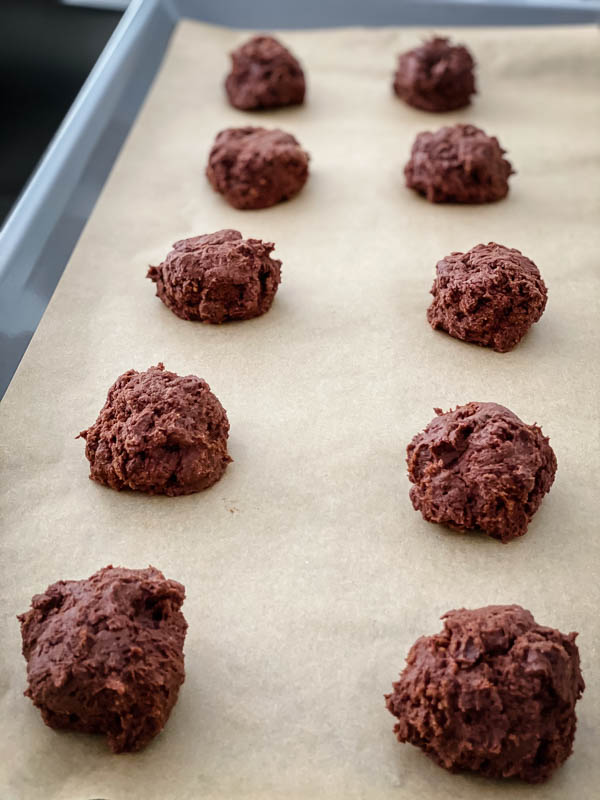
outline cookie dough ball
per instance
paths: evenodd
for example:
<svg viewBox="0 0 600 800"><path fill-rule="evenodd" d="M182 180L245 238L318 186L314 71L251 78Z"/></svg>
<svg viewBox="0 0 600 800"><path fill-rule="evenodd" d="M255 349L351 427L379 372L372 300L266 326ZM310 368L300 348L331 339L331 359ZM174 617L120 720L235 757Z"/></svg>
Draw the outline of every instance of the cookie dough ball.
<svg viewBox="0 0 600 800"><path fill-rule="evenodd" d="M510 162L503 158L504 151L496 138L487 136L484 131L472 125L459 124L454 126L442 128L435 133L425 132L418 134L412 148L411 156L404 170L407 186L423 196L431 203L450 203L477 204L497 201L505 197L509 191L508 178L513 172Z"/></svg>
<svg viewBox="0 0 600 800"><path fill-rule="evenodd" d="M407 448L408 477L413 485L409 494L413 505L427 521L442 524L458 531L480 530L505 543L525 534L529 523L553 483L557 466L556 458L547 438L537 425L527 425L508 409L495 403L472 402L445 413L435 408L436 415L422 433L417 434Z"/></svg>
<svg viewBox="0 0 600 800"><path fill-rule="evenodd" d="M418 638L409 653L406 667L386 699L388 710L399 720L394 729L399 741L416 745L441 766L452 771L468 770L491 778L519 778L532 783L544 782L571 754L576 726L575 704L584 690L575 633L563 634L555 629L538 625L530 612L516 605L453 610L444 615L444 629L440 634Z"/></svg>
<svg viewBox="0 0 600 800"><path fill-rule="evenodd" d="M427 319L434 329L440 329L459 339L492 348L499 352L507 352L516 346L533 324L539 320L546 306L547 290L536 265L519 251L492 242L486 245L480 244L465 253L455 252L439 261L436 267L436 277L431 290L434 299L427 312Z"/></svg>
<svg viewBox="0 0 600 800"><path fill-rule="evenodd" d="M254 37L231 54L232 69L225 82L226 91L231 105L242 110L267 109L303 103L305 94L305 80L303 71L298 61L278 40L271 36L262 35Z"/></svg>
<svg viewBox="0 0 600 800"><path fill-rule="evenodd" d="M20 616L23 651L27 664L28 689L25 693L41 711L44 722L52 728L104 734L111 749L116 753L140 750L164 728L185 677L183 648L187 624L180 610L185 596L184 587L153 568L138 570L107 566L85 580L55 582L42 594L33 597L30 610Z"/></svg>
<svg viewBox="0 0 600 800"><path fill-rule="evenodd" d="M394 92L408 104L416 108L433 112L443 112L462 108L470 104L471 95L475 93L474 61L468 49L461 45L452 45L446 37L435 37L416 48L400 55L394 81Z"/></svg>
<svg viewBox="0 0 600 800"><path fill-rule="evenodd" d="M214 233L178 241L173 245L173 249L159 266L150 268L147 275L156 285L156 294L174 314L186 320L198 320L208 323L220 323L231 320L244 320L264 314L270 308L281 279L281 261L269 257L275 245L255 239L243 240L239 231L227 229Z"/></svg>
<svg viewBox="0 0 600 800"><path fill-rule="evenodd" d="M257 209L269 207L293 197L301 190L307 180L309 156L300 146L295 137L280 130L270 130L254 127L224 129L217 136L210 154L206 172L208 179L215 190L224 196L228 203L238 209Z"/></svg>
<svg viewBox="0 0 600 800"><path fill-rule="evenodd" d="M226 412L206 382L193 375L182 377L165 370L163 364L158 365L140 373L132 369L120 376L109 390L106 402L94 424L79 434L86 440L86 456L90 462L90 478L115 490L128 489L149 493L173 496L194 493L207 488L219 480L231 459L227 452L229 425Z"/></svg>

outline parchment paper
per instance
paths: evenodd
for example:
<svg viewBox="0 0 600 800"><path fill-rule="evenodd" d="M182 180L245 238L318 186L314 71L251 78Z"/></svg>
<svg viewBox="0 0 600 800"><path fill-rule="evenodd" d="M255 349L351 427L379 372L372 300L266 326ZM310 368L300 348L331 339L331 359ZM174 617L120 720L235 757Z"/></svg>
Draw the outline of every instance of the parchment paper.
<svg viewBox="0 0 600 800"><path fill-rule="evenodd" d="M442 116L412 111L390 93L395 54L419 41L426 31L390 29L284 33L309 74L308 104L303 108L251 115L228 108L220 88L230 52L246 35L185 21L177 29L160 73L1 408L3 546L0 795L4 800L308 798L593 798L600 783L598 724L600 707L597 485L600 466L598 416L598 268L600 205L600 84L597 29L453 31L477 57L480 93L470 110ZM440 630L439 615L453 607L520 602L542 623L577 631L587 689L577 708L579 721L574 754L548 785L536 787L447 774L413 747L396 743L383 699L416 637ZM32 596L57 579L83 578L110 562L131 567L155 565L187 587L186 681L167 728L145 752L131 756L110 755L101 737L53 732L26 698L17 614L27 609ZM558 478L523 539L505 546L479 535L462 535L425 523L410 505L404 459L406 443L432 418L434 405L446 408L474 399L498 401L547 432L558 457ZM94 420L114 379L131 366L141 370L161 360L178 374L196 373L207 380L230 414L232 464L216 487L195 496L167 499L111 491L89 481L83 441L73 438ZM442 255L493 240L521 249L538 264L550 290L546 314L514 352L503 356L432 331L424 319L436 262ZM255 321L212 327L180 321L157 300L144 272L160 261L174 240L226 227L276 242L284 279L271 312ZM402 169L416 132L456 121L472 121L499 137L517 171L507 200L484 208L433 207L403 187ZM311 154L312 175L302 194L287 204L257 212L233 211L209 188L203 173L208 151L219 128L248 124L276 125L294 133Z"/></svg>

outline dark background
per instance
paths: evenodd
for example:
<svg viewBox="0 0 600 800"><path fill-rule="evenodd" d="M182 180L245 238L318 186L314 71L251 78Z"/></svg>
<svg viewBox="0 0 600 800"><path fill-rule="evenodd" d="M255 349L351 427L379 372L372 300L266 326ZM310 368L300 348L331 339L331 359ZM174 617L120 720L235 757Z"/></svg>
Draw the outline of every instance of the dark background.
<svg viewBox="0 0 600 800"><path fill-rule="evenodd" d="M121 17L121 12L63 6L56 0L0 0L0 227L11 209Z"/></svg>

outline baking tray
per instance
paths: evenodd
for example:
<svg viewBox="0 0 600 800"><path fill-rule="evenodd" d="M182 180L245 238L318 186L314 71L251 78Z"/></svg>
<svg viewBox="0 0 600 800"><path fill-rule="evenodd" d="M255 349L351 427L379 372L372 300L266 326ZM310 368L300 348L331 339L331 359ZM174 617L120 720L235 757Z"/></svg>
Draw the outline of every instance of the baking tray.
<svg viewBox="0 0 600 800"><path fill-rule="evenodd" d="M472 41L487 89L476 106L482 127L497 132L519 171L508 202L484 208L433 208L400 187L401 164L423 116L389 100L389 57L423 32L355 29L286 34L293 49L305 38L313 42L314 94L308 107L279 114L314 156L312 179L294 204L256 213L229 210L202 179L203 155L214 132L239 115L224 104L218 75L240 34L184 22L171 40L172 46L0 411L6 566L1 605L6 652L5 771L16 782L0 793L11 800L38 796L41 775L46 797L81 798L250 797L385 796L429 797L570 796L591 800L598 769L594 733L599 698L595 651L598 592L590 569L599 554L593 531L598 448L596 409L581 398L597 396L599 360L594 339L594 180L597 158L597 31L455 31ZM436 617L448 608L509 601L527 604L541 621L580 631L587 688L574 757L546 788L498 785L446 775L414 750L396 745L381 698L415 635L436 629ZM132 566L154 563L186 585L188 678L166 734L136 758L109 756L98 740L49 732L22 697L23 671L14 616L35 592L59 576L87 575L107 560ZM505 548L489 539L458 536L423 522L409 505L403 446L431 415L431 405L447 406L473 398L494 398L545 427L560 459L557 481L527 536ZM144 366L161 358L171 369L205 375L230 413L232 466L212 491L176 501L111 492L88 481L81 444L72 437L94 416L112 378L130 366ZM498 355L431 332L422 318L433 264L440 253L473 244L474 231L521 247L541 265L550 290L551 310L513 354ZM243 215L243 232L275 239L285 265L283 290L268 315L240 326L189 326L160 306L143 274L174 237L226 226ZM343 110L361 111L355 125L345 128ZM376 121L384 125L381 137L363 137ZM538 139L540 108L548 116L545 136ZM175 778L184 768L196 771L185 786ZM356 71L347 73L346 52L356 53ZM333 118L347 131L342 148Z"/></svg>
<svg viewBox="0 0 600 800"><path fill-rule="evenodd" d="M600 0L544 0L488 2L480 0L412 0L306 0L300 4L276 0L133 0L85 83L0 233L0 398L4 393L40 320L162 60L173 28L182 17L236 27L261 29L322 27L357 25L424 25L429 26L571 24L600 22Z"/></svg>

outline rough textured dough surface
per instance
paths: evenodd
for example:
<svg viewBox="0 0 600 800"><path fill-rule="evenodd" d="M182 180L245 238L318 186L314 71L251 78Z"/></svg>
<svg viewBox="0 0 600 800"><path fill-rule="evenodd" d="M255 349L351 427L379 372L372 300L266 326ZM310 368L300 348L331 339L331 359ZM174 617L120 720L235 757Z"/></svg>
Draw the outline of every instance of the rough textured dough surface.
<svg viewBox="0 0 600 800"><path fill-rule="evenodd" d="M413 144L410 158L404 170L407 187L413 189L432 203L478 204L497 201L505 197L509 189L508 178L513 172L510 162L502 157L505 152L495 137L490 137L482 130L470 124L458 124L451 127L443 127L434 133L422 132L418 134Z"/></svg>
<svg viewBox="0 0 600 800"><path fill-rule="evenodd" d="M168 579L156 568L136 570L107 566L85 580L55 582L43 593L33 597L30 610L20 616L23 651L27 664L28 689L25 693L41 711L44 722L50 727L106 735L109 747L116 753L140 750L164 728L185 677L183 648L187 624L180 610L185 596L184 586Z"/></svg>
<svg viewBox="0 0 600 800"><path fill-rule="evenodd" d="M264 314L271 306L281 279L281 261L269 257L276 245L256 239L244 240L238 230L225 229L211 234L185 239L174 243L173 248L159 266L151 266L147 275L156 285L156 294L171 311L183 319L214 323L220 323L230 320L244 320Z"/></svg>
<svg viewBox="0 0 600 800"><path fill-rule="evenodd" d="M421 433L417 434L407 448L408 475L411 482L410 497L415 510L419 510L427 521L442 524L459 531L480 530L505 543L526 533L530 521L553 483L557 465L555 455L547 439L537 425L527 425L508 409L498 404L472 402L445 413L435 408L437 415Z"/></svg>
<svg viewBox="0 0 600 800"><path fill-rule="evenodd" d="M278 40L271 36L255 36L231 53L232 67L230 74L226 77L225 87L231 105L242 110L266 109L301 104L305 96L305 80L303 70L297 59Z"/></svg>
<svg viewBox="0 0 600 800"><path fill-rule="evenodd" d="M270 130L250 126L246 127L225 129L218 134L210 153L206 173L209 181L215 190L224 196L228 203L238 209L257 209L269 207L294 197L304 185L308 177L309 156L300 146L294 136L278 129Z"/></svg>
<svg viewBox="0 0 600 800"><path fill-rule="evenodd" d="M463 108L470 104L471 95L475 93L474 60L468 49L462 45L452 45L446 37L435 37L426 41L422 45L400 55L393 85L396 95L412 106L426 111L441 112Z"/></svg>
<svg viewBox="0 0 600 800"><path fill-rule="evenodd" d="M438 635L420 637L410 650L405 668L386 699L388 710L399 720L394 729L399 741L415 744L441 766L452 771L469 770L493 778L520 778L533 784L547 780L572 752L576 723L575 705L584 690L575 633L563 634L555 629L538 625L530 612L517 605L451 610L443 616L444 628Z"/></svg>
<svg viewBox="0 0 600 800"><path fill-rule="evenodd" d="M493 243L480 244L465 253L455 252L439 261L436 267L436 276L431 291L433 301L427 312L427 318L434 329L440 329L459 339L492 348L499 352L507 352L516 346L533 324L539 320L546 306L548 291L536 265L518 250Z"/></svg>
<svg viewBox="0 0 600 800"><path fill-rule="evenodd" d="M225 410L206 382L193 375L182 377L167 371L161 363L141 373L132 369L120 376L110 389L106 402L94 424L79 434L86 440L86 456L90 462L90 478L116 490L126 489L172 496L194 493L207 488L219 480L231 459L227 452L229 425Z"/></svg>

